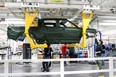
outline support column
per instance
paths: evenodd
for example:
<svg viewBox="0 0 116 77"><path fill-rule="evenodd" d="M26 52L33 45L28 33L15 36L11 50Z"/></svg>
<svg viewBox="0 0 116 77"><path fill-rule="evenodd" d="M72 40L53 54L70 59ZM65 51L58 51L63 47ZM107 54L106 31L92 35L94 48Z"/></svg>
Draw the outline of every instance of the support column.
<svg viewBox="0 0 116 77"><path fill-rule="evenodd" d="M9 68L8 60L7 59L4 63L4 72L5 76L3 77L9 77L8 74L9 70L8 72Z"/></svg>
<svg viewBox="0 0 116 77"><path fill-rule="evenodd" d="M113 77L113 72L114 74L113 69L113 60L112 56L109 60L109 77Z"/></svg>
<svg viewBox="0 0 116 77"><path fill-rule="evenodd" d="M25 23L26 21L25 30L25 34L30 44L30 47L33 48L47 48L46 42L45 44L35 44L31 38L28 31L29 31L30 28L35 18L36 17L37 17L38 12L25 12Z"/></svg>
<svg viewBox="0 0 116 77"><path fill-rule="evenodd" d="M82 44L76 44L76 46L81 47L81 48L86 47L86 30L88 27L91 20L93 16L93 13L90 14L82 13L82 21L83 19L82 24L83 24L82 29L82 36L83 40Z"/></svg>
<svg viewBox="0 0 116 77"><path fill-rule="evenodd" d="M64 77L64 60L61 60L60 63L60 76L63 77Z"/></svg>

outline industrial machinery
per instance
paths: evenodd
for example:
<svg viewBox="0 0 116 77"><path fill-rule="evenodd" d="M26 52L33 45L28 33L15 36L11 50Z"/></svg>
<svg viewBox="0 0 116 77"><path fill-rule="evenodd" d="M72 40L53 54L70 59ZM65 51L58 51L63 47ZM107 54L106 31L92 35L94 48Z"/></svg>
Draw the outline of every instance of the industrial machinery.
<svg viewBox="0 0 116 77"><path fill-rule="evenodd" d="M88 28L90 22L94 14L92 12L93 10L98 9L99 9L99 7L95 7L87 5L84 5L82 14L82 28L78 27L70 21L69 21L66 19L59 19L61 18L57 19L58 18L54 19L41 19L37 21L39 22L35 23L35 20L38 14L40 14L38 8L40 8L40 4L38 3L24 3L26 2L19 4L16 5L20 5L16 8L22 7L20 8L25 8L24 10L25 14L24 12L25 20L25 27L13 27L9 26L8 29L7 34L9 39L18 40L24 40L25 36L26 36L30 44L30 47L33 48L46 48L47 46L46 42L47 43L55 44L64 43L68 44L72 43L76 43L75 45L82 48L85 47L86 47L86 43L87 35L88 33L92 33L93 34L97 32L95 29L92 29ZM67 23L71 23L69 24L76 26L74 27L69 27L68 28ZM80 41L82 37L82 42L80 45ZM5 4L5 6L6 8L8 4ZM34 22L34 26L32 26L33 24ZM50 22L47 22L48 21Z"/></svg>
<svg viewBox="0 0 116 77"><path fill-rule="evenodd" d="M81 28L77 26L73 23L70 21L66 19L60 18L45 18L47 19L43 18L45 19L39 19L38 22L38 26L36 27L30 27L29 32L30 37L34 40L32 41L34 41L39 44L47 43L54 44L65 44L63 43L67 44L74 43L79 43L82 36L82 28ZM25 31L25 27L15 27L9 26L7 32L7 33L9 39L18 40L24 40L25 36L24 31ZM87 28L87 31L85 32L95 34L97 31L95 29ZM69 23L70 25L74 25L76 27L68 27Z"/></svg>

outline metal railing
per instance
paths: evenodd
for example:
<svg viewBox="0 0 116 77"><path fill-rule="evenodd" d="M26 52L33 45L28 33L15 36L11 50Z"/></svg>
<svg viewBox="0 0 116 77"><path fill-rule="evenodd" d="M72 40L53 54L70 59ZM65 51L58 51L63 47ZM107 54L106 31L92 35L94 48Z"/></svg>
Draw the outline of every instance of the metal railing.
<svg viewBox="0 0 116 77"><path fill-rule="evenodd" d="M78 58L74 59L45 59L31 60L1 60L0 63L4 63L4 73L0 73L0 76L8 77L11 76L21 76L19 77L24 76L28 76L35 75L33 76L46 75L60 75L60 77L64 77L64 75L75 74L83 74L96 73L105 72L109 72L109 77L114 77L113 74L116 70L116 69L113 68L113 63L114 65L113 61L116 60L116 58L112 57L107 57L105 58L80 58L76 59ZM31 72L27 73L9 73L8 69L9 71L9 64L11 63L20 62L24 63L22 62L27 62L38 63L43 61L51 61L51 62L55 61L59 61L60 63L60 72L37 72L29 73ZM109 68L108 69L94 70L90 70L76 71L64 71L64 61L91 61L95 60L93 61L98 60L109 60Z"/></svg>

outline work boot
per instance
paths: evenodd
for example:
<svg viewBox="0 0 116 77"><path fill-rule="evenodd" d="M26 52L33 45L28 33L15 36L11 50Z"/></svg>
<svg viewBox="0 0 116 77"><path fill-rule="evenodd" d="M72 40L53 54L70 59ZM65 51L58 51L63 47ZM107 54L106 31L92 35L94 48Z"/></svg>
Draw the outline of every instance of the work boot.
<svg viewBox="0 0 116 77"><path fill-rule="evenodd" d="M42 72L45 72L45 69L43 69Z"/></svg>

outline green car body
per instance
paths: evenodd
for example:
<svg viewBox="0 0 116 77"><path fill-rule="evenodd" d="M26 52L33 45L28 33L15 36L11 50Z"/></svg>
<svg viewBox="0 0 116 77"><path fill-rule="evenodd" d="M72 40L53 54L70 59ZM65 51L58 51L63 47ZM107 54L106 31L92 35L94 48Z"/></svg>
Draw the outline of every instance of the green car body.
<svg viewBox="0 0 116 77"><path fill-rule="evenodd" d="M79 43L80 40L82 36L82 28L77 27L77 26L70 21L66 19L56 18L51 18L47 19L39 19L38 22L38 27L31 27L29 30L29 32L30 36L36 40L36 43L40 43L41 44L46 42L49 43L53 44L57 44L61 43L61 44L65 43L66 44L75 43ZM18 40L24 40L25 36L24 31L25 31L25 27L21 26L19 27L15 27L9 26L7 31L7 35L9 39ZM88 28L87 31L87 33L91 33L93 34L97 32L95 29L92 29ZM70 24L74 26L76 27L67 27L67 25L68 25Z"/></svg>

